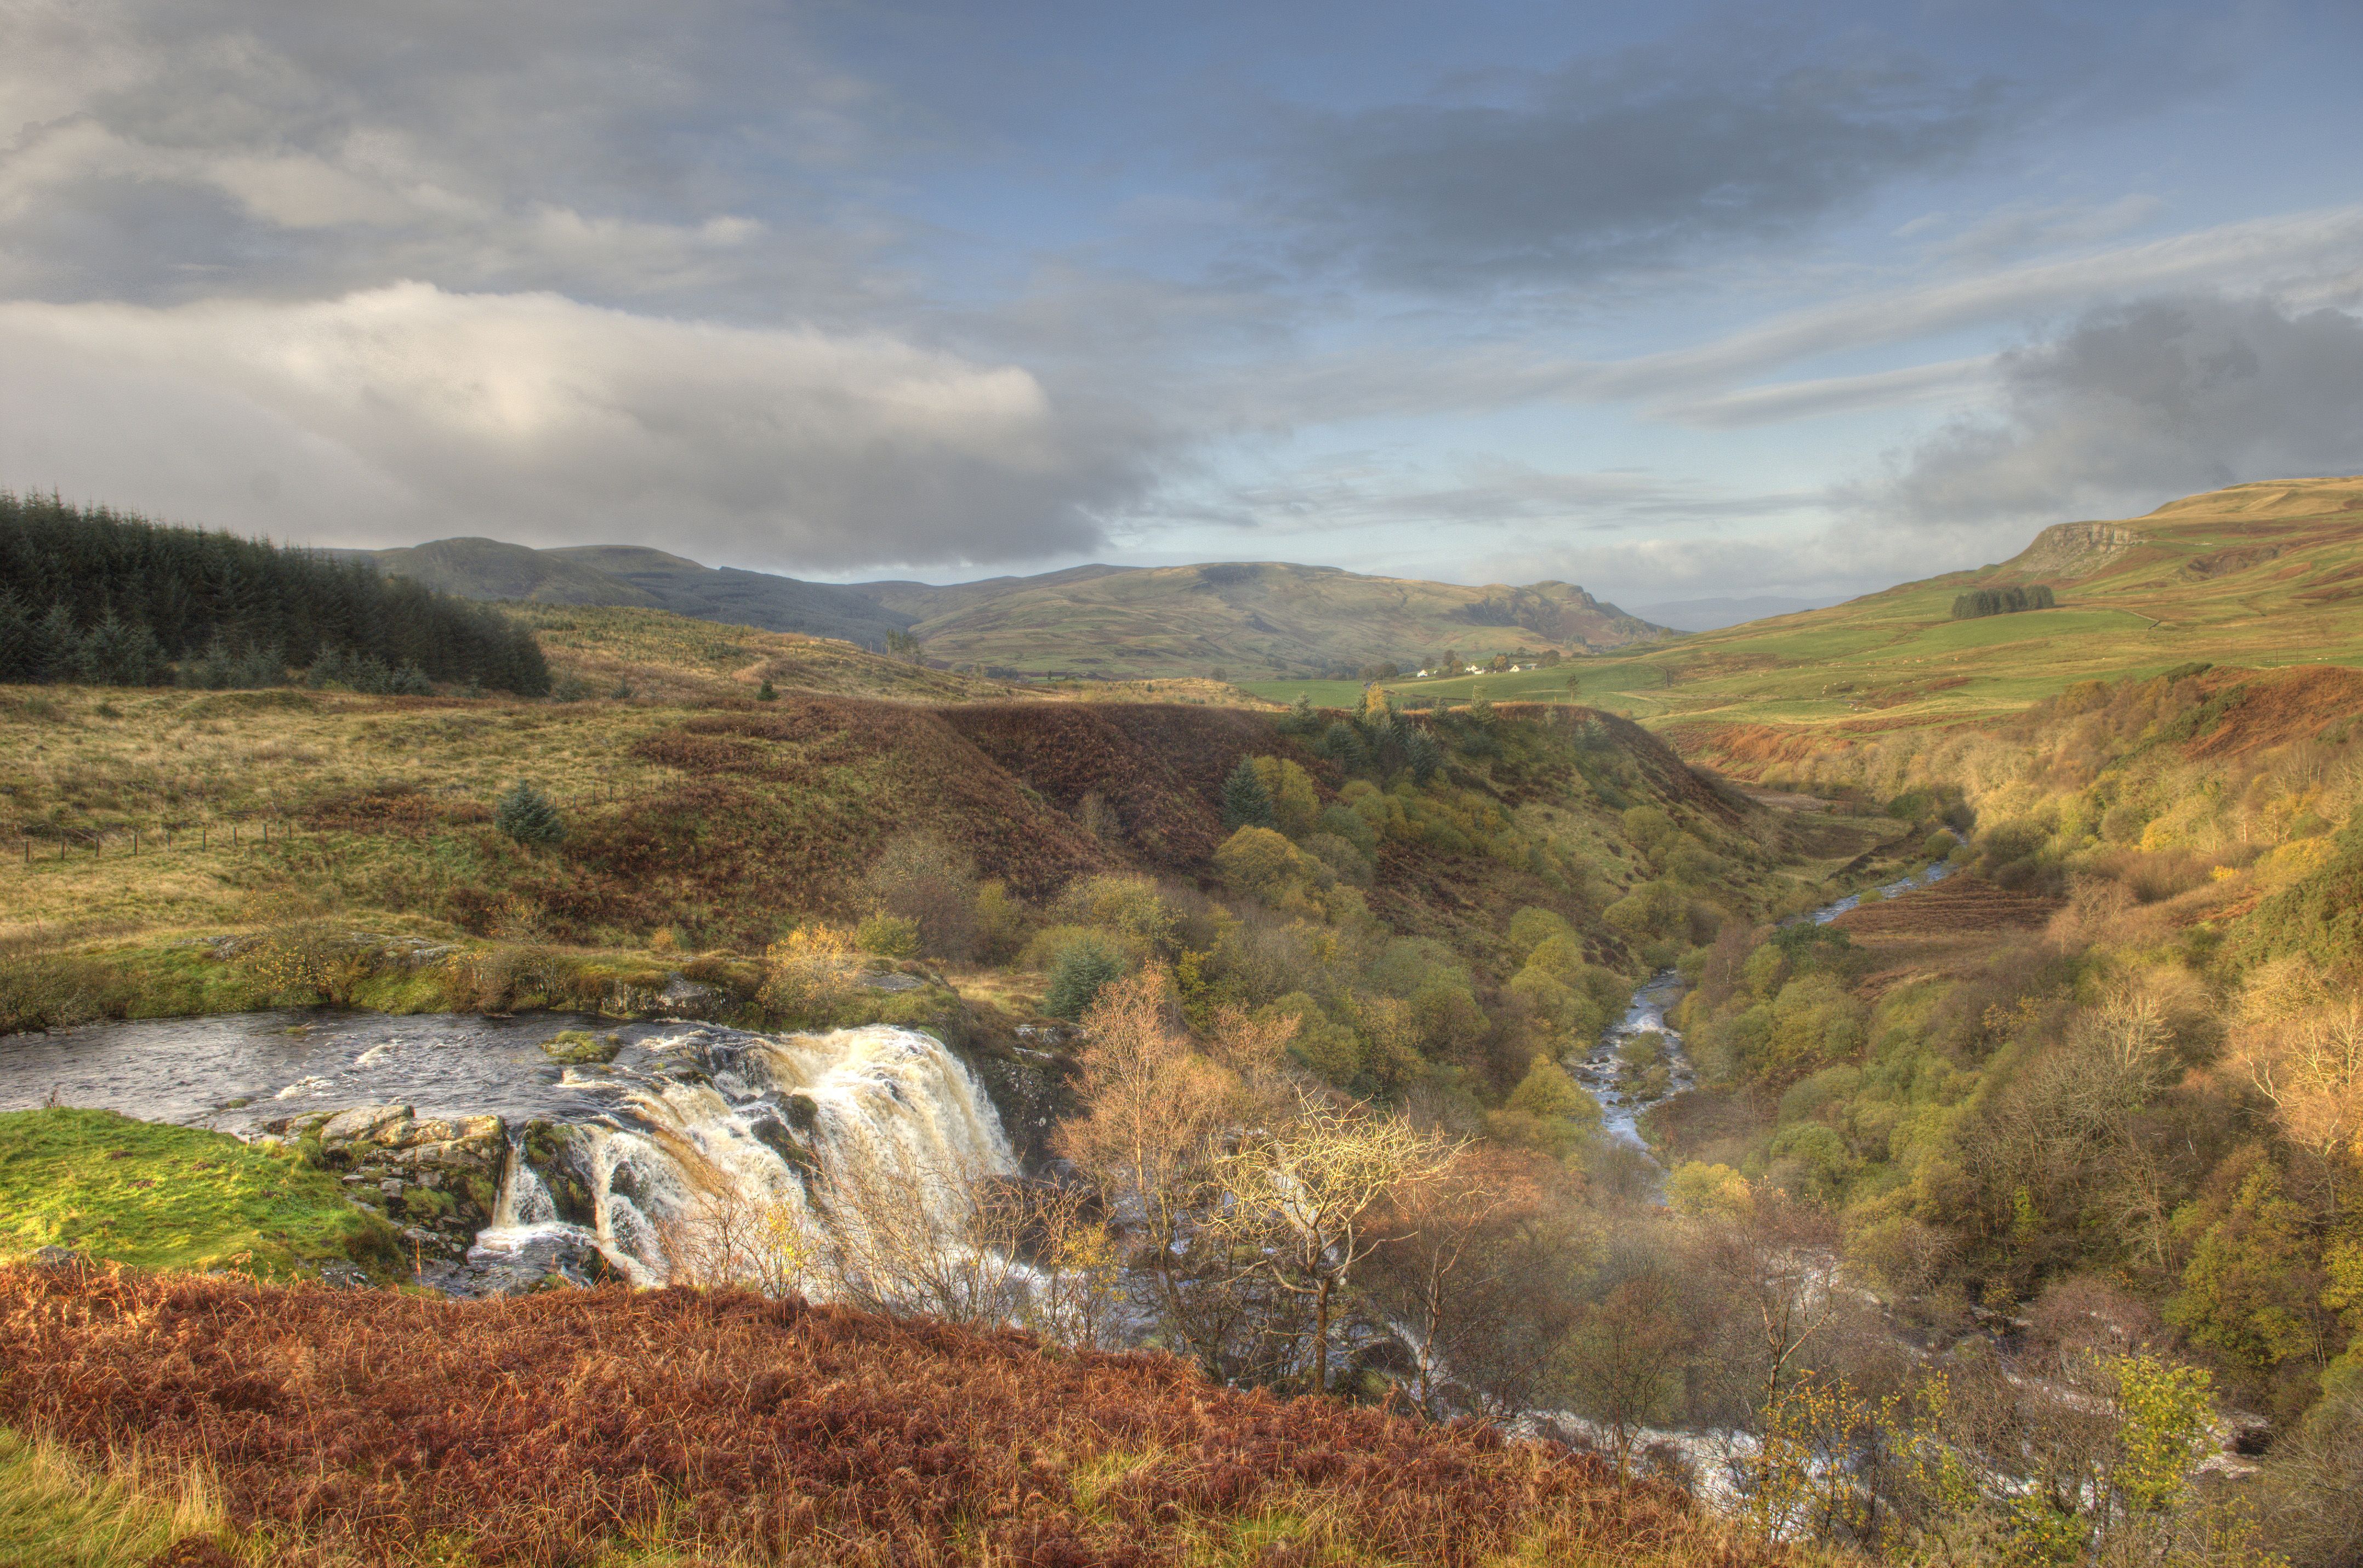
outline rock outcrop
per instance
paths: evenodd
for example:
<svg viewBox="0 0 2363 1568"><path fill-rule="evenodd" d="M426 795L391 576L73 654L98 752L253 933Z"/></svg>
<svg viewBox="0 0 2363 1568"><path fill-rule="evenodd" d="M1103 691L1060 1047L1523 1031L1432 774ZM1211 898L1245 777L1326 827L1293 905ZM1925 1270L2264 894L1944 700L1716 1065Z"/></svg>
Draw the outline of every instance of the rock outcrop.
<svg viewBox="0 0 2363 1568"><path fill-rule="evenodd" d="M2146 541L2144 536L2123 524L2098 522L2058 524L2044 529L2023 552L2005 566L2031 578L2080 578L2093 574L2119 557Z"/></svg>
<svg viewBox="0 0 2363 1568"><path fill-rule="evenodd" d="M402 1227L405 1242L451 1257L464 1256L476 1232L492 1223L510 1145L503 1120L494 1115L420 1120L410 1106L381 1104L298 1119L271 1129L292 1138L317 1143L320 1164L339 1175L355 1202Z"/></svg>

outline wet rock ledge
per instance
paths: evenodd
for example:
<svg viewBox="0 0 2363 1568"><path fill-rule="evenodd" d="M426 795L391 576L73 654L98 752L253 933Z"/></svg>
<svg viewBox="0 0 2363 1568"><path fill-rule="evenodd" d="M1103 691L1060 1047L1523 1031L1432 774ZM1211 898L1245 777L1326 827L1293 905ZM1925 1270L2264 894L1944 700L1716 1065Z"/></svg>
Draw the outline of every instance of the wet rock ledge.
<svg viewBox="0 0 2363 1568"><path fill-rule="evenodd" d="M508 1154L508 1136L501 1118L490 1115L420 1121L409 1105L378 1105L306 1116L268 1125L264 1131L315 1148L309 1151L319 1165L339 1176L356 1203L397 1225L406 1246L450 1259L464 1257L476 1233L492 1223Z"/></svg>

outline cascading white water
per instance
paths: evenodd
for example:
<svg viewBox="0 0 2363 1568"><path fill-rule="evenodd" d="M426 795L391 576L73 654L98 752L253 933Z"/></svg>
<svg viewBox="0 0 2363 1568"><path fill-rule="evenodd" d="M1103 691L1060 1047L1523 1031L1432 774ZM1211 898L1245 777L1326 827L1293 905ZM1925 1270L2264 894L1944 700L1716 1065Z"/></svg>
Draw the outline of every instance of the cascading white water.
<svg viewBox="0 0 2363 1568"><path fill-rule="evenodd" d="M539 1176L526 1164L518 1148L510 1146L502 1187L494 1216L493 1229L505 1231L554 1222L558 1219L554 1200Z"/></svg>
<svg viewBox="0 0 2363 1568"><path fill-rule="evenodd" d="M590 1193L590 1226L565 1225L548 1186L513 1152L494 1225L477 1239L486 1253L513 1253L538 1239L571 1238L590 1242L633 1282L651 1286L668 1278L667 1231L730 1209L743 1215L782 1216L807 1235L842 1237L865 1223L863 1209L883 1189L909 1198L934 1220L947 1220L960 1180L1015 1174L1018 1165L996 1113L972 1073L935 1037L882 1024L824 1033L768 1036L704 1027L646 1043L659 1070L612 1079L613 1113L566 1129L570 1164ZM804 1132L788 1146L809 1151L811 1169L783 1154L785 1108L801 1099Z"/></svg>

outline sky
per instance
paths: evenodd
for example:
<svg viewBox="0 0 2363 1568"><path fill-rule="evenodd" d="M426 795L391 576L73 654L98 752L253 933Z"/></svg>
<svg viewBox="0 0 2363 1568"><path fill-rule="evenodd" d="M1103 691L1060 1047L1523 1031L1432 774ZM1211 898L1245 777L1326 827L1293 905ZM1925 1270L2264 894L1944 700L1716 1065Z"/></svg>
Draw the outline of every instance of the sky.
<svg viewBox="0 0 2363 1568"><path fill-rule="evenodd" d="M2050 522L2134 514L2180 494L2248 480L2363 469L2363 6L2328 3L2039 5L1998 0L1837 6L1570 3L813 4L306 0L0 0L0 485L301 543L382 547L470 534L541 546L620 542L799 577L958 579L1106 561L1292 560L1466 582L1569 580L1628 605L1720 595L1841 596L2011 555Z"/></svg>

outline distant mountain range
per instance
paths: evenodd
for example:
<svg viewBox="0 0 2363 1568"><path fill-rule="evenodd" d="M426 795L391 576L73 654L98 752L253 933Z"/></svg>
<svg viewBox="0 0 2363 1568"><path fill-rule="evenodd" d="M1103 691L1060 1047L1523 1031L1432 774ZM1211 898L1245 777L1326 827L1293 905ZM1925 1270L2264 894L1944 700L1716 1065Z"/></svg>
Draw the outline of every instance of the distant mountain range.
<svg viewBox="0 0 2363 1568"><path fill-rule="evenodd" d="M1272 562L1141 569L1097 565L943 586L901 580L838 585L704 565L648 547L606 546L539 549L483 538L450 538L412 547L346 552L446 592L479 599L651 607L709 621L829 637L879 648L896 632L918 636L929 660L1015 673L1119 678L1224 672L1236 677L1322 675L1387 662L1414 664L1450 649L1468 655L1515 650L1605 651L1665 635L1667 630L1564 582L1473 586L1366 576L1334 569Z"/></svg>

